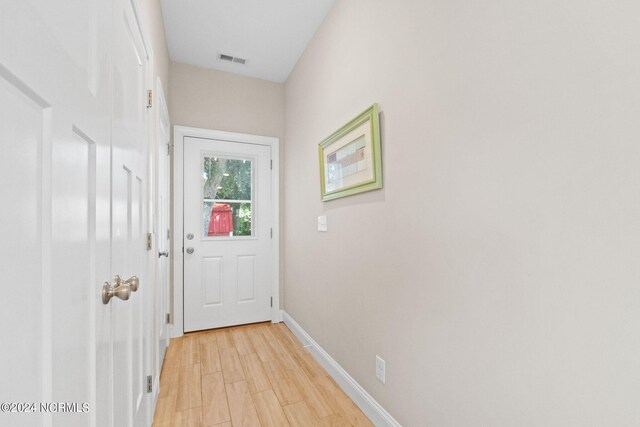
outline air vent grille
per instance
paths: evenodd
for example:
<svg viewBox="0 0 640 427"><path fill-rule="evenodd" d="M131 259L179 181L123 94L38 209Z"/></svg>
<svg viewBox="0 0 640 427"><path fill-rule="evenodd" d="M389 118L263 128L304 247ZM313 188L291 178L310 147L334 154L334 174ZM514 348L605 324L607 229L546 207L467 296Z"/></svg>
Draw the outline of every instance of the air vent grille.
<svg viewBox="0 0 640 427"><path fill-rule="evenodd" d="M247 60L245 58L235 57L230 55L224 54L218 54L218 59L222 61L235 63L243 65L245 65Z"/></svg>

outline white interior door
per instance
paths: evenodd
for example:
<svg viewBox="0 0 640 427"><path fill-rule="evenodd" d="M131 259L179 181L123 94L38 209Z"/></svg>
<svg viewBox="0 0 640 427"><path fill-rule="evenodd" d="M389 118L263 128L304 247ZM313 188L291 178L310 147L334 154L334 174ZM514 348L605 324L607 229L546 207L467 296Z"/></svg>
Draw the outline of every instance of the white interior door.
<svg viewBox="0 0 640 427"><path fill-rule="evenodd" d="M112 183L112 215L111 248L112 272L125 279L135 276L139 278L139 288L128 300L112 299L110 304L112 311L112 330L114 426L121 427L142 426L146 424L146 378L148 374L145 346L149 345L145 324L148 306L145 301L154 294L146 275L147 261L146 245L147 223L147 164L146 105L148 56L136 15L131 2L127 0L116 0L114 4L113 41L113 54Z"/></svg>
<svg viewBox="0 0 640 427"><path fill-rule="evenodd" d="M271 316L272 263L274 258L271 232L272 218L271 172L270 167L271 147L263 145L196 138L184 138L184 145L184 328L185 332L270 320Z"/></svg>
<svg viewBox="0 0 640 427"><path fill-rule="evenodd" d="M2 288L8 291L0 300L0 325L3 345L0 351L0 401L24 404L19 412L0 412L0 426L84 426L109 425L111 421L110 354L110 314L100 299L101 283L110 277L110 86L109 54L110 50L111 3L97 1L1 0L0 5L0 173L2 207L0 211L0 267ZM60 411L56 402L67 402L71 405Z"/></svg>
<svg viewBox="0 0 640 427"><path fill-rule="evenodd" d="M158 260L156 264L156 290L155 301L157 357L155 363L155 380L159 383L160 374L165 354L169 341L168 320L167 318L170 314L169 259L170 236L169 231L169 186L170 164L170 122L162 87L158 79L156 86L155 99L157 115L156 126L156 186L155 234L157 242Z"/></svg>
<svg viewBox="0 0 640 427"><path fill-rule="evenodd" d="M0 268L4 288L12 290L0 300L3 348L0 352L0 401L16 403L15 412L0 412L0 426L136 426L145 424L142 300L145 283L143 264L146 199L144 78L147 57L130 1L99 1L1 0L0 5L0 174L2 205L0 212ZM115 275L140 276L141 290L128 301L115 300L104 306L101 296L102 285Z"/></svg>

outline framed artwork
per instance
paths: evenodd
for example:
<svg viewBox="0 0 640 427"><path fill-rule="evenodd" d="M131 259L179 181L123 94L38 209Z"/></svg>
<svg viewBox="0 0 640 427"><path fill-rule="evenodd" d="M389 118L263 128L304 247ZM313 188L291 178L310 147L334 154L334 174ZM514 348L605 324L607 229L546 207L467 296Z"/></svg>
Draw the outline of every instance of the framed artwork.
<svg viewBox="0 0 640 427"><path fill-rule="evenodd" d="M319 144L319 153L321 188L321 200L325 201L382 188L382 172L380 138L379 115L378 104L373 104L372 106L332 134Z"/></svg>

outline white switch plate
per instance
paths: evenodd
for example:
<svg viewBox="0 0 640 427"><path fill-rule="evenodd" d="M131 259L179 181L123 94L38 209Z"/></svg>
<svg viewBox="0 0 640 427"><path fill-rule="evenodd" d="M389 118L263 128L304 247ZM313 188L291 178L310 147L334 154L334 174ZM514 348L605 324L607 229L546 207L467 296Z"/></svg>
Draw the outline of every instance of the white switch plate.
<svg viewBox="0 0 640 427"><path fill-rule="evenodd" d="M384 360L378 356L376 356L376 378L385 385L386 378L385 380L385 366L386 364Z"/></svg>
<svg viewBox="0 0 640 427"><path fill-rule="evenodd" d="M318 216L318 231L325 232L327 232L327 217L325 216Z"/></svg>

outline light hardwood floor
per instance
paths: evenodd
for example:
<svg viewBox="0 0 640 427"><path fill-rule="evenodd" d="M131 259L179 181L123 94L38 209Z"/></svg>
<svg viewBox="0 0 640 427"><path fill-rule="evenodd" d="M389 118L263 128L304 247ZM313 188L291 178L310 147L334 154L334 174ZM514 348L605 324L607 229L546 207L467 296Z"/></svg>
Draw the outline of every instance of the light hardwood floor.
<svg viewBox="0 0 640 427"><path fill-rule="evenodd" d="M153 427L209 426L224 427L284 427L313 426L324 427L373 426L367 418L311 356L284 324L263 323L188 334L181 338L172 340L166 356L160 382L160 391Z"/></svg>

